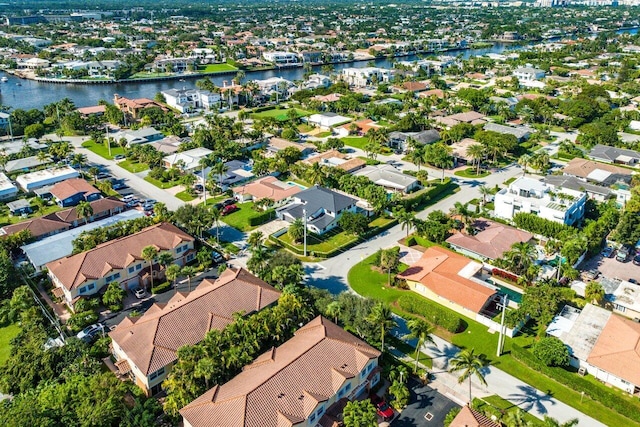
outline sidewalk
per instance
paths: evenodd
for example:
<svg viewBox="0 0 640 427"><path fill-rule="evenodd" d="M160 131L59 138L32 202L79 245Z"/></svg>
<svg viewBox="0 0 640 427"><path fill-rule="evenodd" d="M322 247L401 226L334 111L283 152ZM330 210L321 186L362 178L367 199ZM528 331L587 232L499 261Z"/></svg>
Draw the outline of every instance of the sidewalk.
<svg viewBox="0 0 640 427"><path fill-rule="evenodd" d="M523 382L518 379L495 367L489 366L486 371L485 378L488 386L481 385L476 378L472 378L472 397L486 397L494 394L499 396L537 417L541 419L546 415L550 416L563 423L577 417L580 427L604 427L605 425L594 419ZM458 373L448 373L448 361L458 353L459 349L452 344L436 336L432 336L436 345L424 345L421 350L433 358L433 368L431 372L435 379L430 385L459 403L464 403L468 401L469 390L468 381L458 384Z"/></svg>

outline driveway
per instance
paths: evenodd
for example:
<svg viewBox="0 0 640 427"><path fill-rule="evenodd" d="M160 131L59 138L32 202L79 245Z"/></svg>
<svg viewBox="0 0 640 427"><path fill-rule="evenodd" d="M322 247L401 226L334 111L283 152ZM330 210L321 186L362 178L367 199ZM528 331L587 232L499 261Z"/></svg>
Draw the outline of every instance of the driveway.
<svg viewBox="0 0 640 427"><path fill-rule="evenodd" d="M615 260L615 258L606 258L598 254L580 265L580 270L585 270L598 269L606 278L625 280L632 278L640 282L640 266L635 265L629 260L623 263Z"/></svg>
<svg viewBox="0 0 640 427"><path fill-rule="evenodd" d="M454 408L461 406L437 391L412 379L409 383L410 393L411 393L409 405L404 409L399 417L391 423L391 427L439 427L444 425L445 416Z"/></svg>

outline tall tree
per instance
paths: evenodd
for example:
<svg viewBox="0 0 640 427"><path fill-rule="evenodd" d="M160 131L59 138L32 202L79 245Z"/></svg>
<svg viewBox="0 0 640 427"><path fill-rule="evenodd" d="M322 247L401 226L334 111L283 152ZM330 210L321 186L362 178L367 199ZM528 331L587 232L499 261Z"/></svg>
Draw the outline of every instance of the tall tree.
<svg viewBox="0 0 640 427"><path fill-rule="evenodd" d="M155 259L158 254L158 250L156 246L150 245L143 248L141 253L141 257L148 263L149 267L150 283L152 289L153 287L153 264Z"/></svg>
<svg viewBox="0 0 640 427"><path fill-rule="evenodd" d="M376 409L369 399L365 399L360 401L349 401L343 411L343 419L344 427L378 427L378 419Z"/></svg>
<svg viewBox="0 0 640 427"><path fill-rule="evenodd" d="M371 313L367 317L367 321L373 325L375 325L380 331L381 350L384 354L384 347L385 337L389 331L391 329L397 325L394 319L391 311L389 307L381 302L380 302L372 308Z"/></svg>
<svg viewBox="0 0 640 427"><path fill-rule="evenodd" d="M458 378L458 383L462 383L468 379L469 381L469 404L472 400L471 385L471 377L474 376L479 380L482 385L487 385L483 372L484 368L488 366L489 362L484 354L476 354L474 349L467 349L459 352L457 356L451 359L449 372L455 372L462 371L462 374Z"/></svg>
<svg viewBox="0 0 640 427"><path fill-rule="evenodd" d="M88 218L92 216L94 212L93 213L93 208L91 204L89 202L85 201L81 201L76 207L76 213L79 218L83 218L87 222L88 222Z"/></svg>
<svg viewBox="0 0 640 427"><path fill-rule="evenodd" d="M428 322L423 319L417 318L412 318L407 322L407 326L410 332L409 337L417 340L415 354L415 358L414 373L417 372L420 352L420 348L426 343L430 343L435 344L432 336L433 328Z"/></svg>

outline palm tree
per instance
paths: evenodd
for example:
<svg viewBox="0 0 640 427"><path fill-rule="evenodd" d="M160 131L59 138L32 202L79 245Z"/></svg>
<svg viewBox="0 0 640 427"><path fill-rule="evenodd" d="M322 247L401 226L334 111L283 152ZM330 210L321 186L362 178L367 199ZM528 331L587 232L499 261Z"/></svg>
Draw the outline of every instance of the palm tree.
<svg viewBox="0 0 640 427"><path fill-rule="evenodd" d="M326 175L325 172L319 162L315 162L306 171L305 176L308 182L313 185L322 184Z"/></svg>
<svg viewBox="0 0 640 427"><path fill-rule="evenodd" d="M94 166L90 168L89 167L88 173L93 177L94 185L97 181L97 177L100 172L99 168Z"/></svg>
<svg viewBox="0 0 640 427"><path fill-rule="evenodd" d="M87 163L87 158L85 154L79 153L75 153L71 162L78 165L80 169L81 175L83 171L82 167Z"/></svg>
<svg viewBox="0 0 640 427"><path fill-rule="evenodd" d="M81 201L76 207L76 213L79 218L84 218L86 222L88 222L88 218L92 216L94 212L93 213L93 208L91 204L89 202L85 201Z"/></svg>
<svg viewBox="0 0 640 427"><path fill-rule="evenodd" d="M327 305L325 311L325 315L334 319L334 323L338 324L338 319L341 314L343 309L341 304L337 301L333 301Z"/></svg>
<svg viewBox="0 0 640 427"><path fill-rule="evenodd" d="M600 305L604 299L605 295L605 291L603 287L600 283L596 282L590 282L585 289L585 299L593 304Z"/></svg>
<svg viewBox="0 0 640 427"><path fill-rule="evenodd" d="M523 176L525 176L527 172L527 166L531 164L532 157L531 156L527 154L523 154L518 160L518 164L522 166L523 168Z"/></svg>
<svg viewBox="0 0 640 427"><path fill-rule="evenodd" d="M171 281L174 287L175 291L177 293L177 289L175 281L179 275L181 271L181 269L179 265L175 264L171 264L166 268L165 275L167 279Z"/></svg>
<svg viewBox="0 0 640 427"><path fill-rule="evenodd" d="M250 234L247 240L247 243L250 250L251 250L263 244L264 239L264 234L260 231L259 230Z"/></svg>
<svg viewBox="0 0 640 427"><path fill-rule="evenodd" d="M183 266L181 270L181 274L185 275L187 277L188 283L188 291L191 292L191 278L195 275L196 271L194 267L190 266Z"/></svg>
<svg viewBox="0 0 640 427"><path fill-rule="evenodd" d="M215 160L211 154L200 159L199 164L201 168L201 175L203 187L204 203L206 207L207 195L207 177L205 174L205 169L212 166L214 164Z"/></svg>
<svg viewBox="0 0 640 427"><path fill-rule="evenodd" d="M465 227L470 223L471 212L468 208L468 203L463 204L460 202L455 202L454 206L450 210L450 215L454 216L459 214Z"/></svg>
<svg viewBox="0 0 640 427"><path fill-rule="evenodd" d="M218 177L218 184L221 189L222 186L222 182L223 176L228 170L228 168L224 162L220 161L217 161L212 167L212 173Z"/></svg>
<svg viewBox="0 0 640 427"><path fill-rule="evenodd" d="M149 270L151 288L153 288L153 262L158 254L158 250L156 246L150 245L143 248L141 253L141 257L149 263L150 271Z"/></svg>
<svg viewBox="0 0 640 427"><path fill-rule="evenodd" d="M369 314L366 319L371 323L379 327L380 327L381 341L381 350L384 354L384 339L389 330L397 325L395 321L392 316L392 312L388 306L380 302L374 306Z"/></svg>
<svg viewBox="0 0 640 427"><path fill-rule="evenodd" d="M536 151L531 157L531 166L535 169L540 172L544 172L548 169L550 160L549 155L546 151Z"/></svg>
<svg viewBox="0 0 640 427"><path fill-rule="evenodd" d="M484 354L476 354L473 349L460 351L457 356L451 359L449 372L454 372L463 371L458 380L459 385L468 379L469 381L469 402L470 404L472 399L471 390L471 377L474 376L479 380L482 385L487 385L486 381L484 377L483 369L489 365L489 362Z"/></svg>
<svg viewBox="0 0 640 427"><path fill-rule="evenodd" d="M575 418L563 423L558 420L546 415L545 414L544 419L542 425L544 427L573 427L579 424L579 419Z"/></svg>
<svg viewBox="0 0 640 427"><path fill-rule="evenodd" d="M222 215L220 210L214 207L210 209L210 215L214 225L216 228L216 240L219 244L219 227L221 215Z"/></svg>
<svg viewBox="0 0 640 427"><path fill-rule="evenodd" d="M401 229L404 230L406 229L406 237L408 238L412 227L414 227L416 222L416 218L414 214L403 209L396 212L395 216L401 226Z"/></svg>
<svg viewBox="0 0 640 427"><path fill-rule="evenodd" d="M304 223L302 219L298 218L290 224L289 228L287 233L294 243L300 242L303 238L304 234Z"/></svg>
<svg viewBox="0 0 640 427"><path fill-rule="evenodd" d="M418 146L412 150L408 155L408 160L415 164L417 167L419 172L422 164L424 163L425 151L425 150L424 146Z"/></svg>
<svg viewBox="0 0 640 427"><path fill-rule="evenodd" d="M490 196L492 193L491 189L485 185L483 184L478 187L478 190L482 197L482 201L483 207L486 203L487 196Z"/></svg>
<svg viewBox="0 0 640 427"><path fill-rule="evenodd" d="M513 411L509 411L503 421L506 427L533 427L533 424L525 418L526 412L519 408Z"/></svg>
<svg viewBox="0 0 640 427"><path fill-rule="evenodd" d="M522 274L531 264L537 254L534 246L526 242L517 242L512 245L511 250L505 253L504 257L513 272L517 274Z"/></svg>
<svg viewBox="0 0 640 427"><path fill-rule="evenodd" d="M166 270L168 266L174 262L174 259L172 253L168 251L162 251L164 252L160 252L157 256L157 260L159 264L165 268L165 277L166 275Z"/></svg>
<svg viewBox="0 0 640 427"><path fill-rule="evenodd" d="M407 322L407 326L410 331L409 338L413 338L417 339L416 349L415 356L415 360L414 373L417 372L419 359L420 349L424 343L430 343L435 344L432 335L433 331L433 327L429 323L422 319L418 318L413 318Z"/></svg>

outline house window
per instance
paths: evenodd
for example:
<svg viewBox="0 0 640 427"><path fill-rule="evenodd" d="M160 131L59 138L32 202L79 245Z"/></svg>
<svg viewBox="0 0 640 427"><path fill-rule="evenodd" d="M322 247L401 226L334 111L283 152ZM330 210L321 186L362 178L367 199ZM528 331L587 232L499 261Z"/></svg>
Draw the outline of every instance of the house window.
<svg viewBox="0 0 640 427"><path fill-rule="evenodd" d="M623 313L626 311L626 307L623 306L618 304L615 304L615 309Z"/></svg>
<svg viewBox="0 0 640 427"><path fill-rule="evenodd" d="M188 244L186 244L182 246L183 251L187 251L188 249Z"/></svg>
<svg viewBox="0 0 640 427"><path fill-rule="evenodd" d="M90 291L94 289L95 289L95 283L92 283L88 285L88 290Z"/></svg>
<svg viewBox="0 0 640 427"><path fill-rule="evenodd" d="M142 266L142 264L138 264L137 266L136 264L136 271L141 270Z"/></svg>
<svg viewBox="0 0 640 427"><path fill-rule="evenodd" d="M316 414L314 413L315 414L311 414L309 418L309 422L314 422L316 418Z"/></svg>
<svg viewBox="0 0 640 427"><path fill-rule="evenodd" d="M182 251L182 247L178 247L176 251L177 253L181 253Z"/></svg>
<svg viewBox="0 0 640 427"><path fill-rule="evenodd" d="M81 294L82 294L86 292L86 287L84 286L82 287L80 287L78 291L80 295Z"/></svg>
<svg viewBox="0 0 640 427"><path fill-rule="evenodd" d="M195 254L192 253L188 255L186 259L187 261L188 262L194 259L195 255Z"/></svg>
<svg viewBox="0 0 640 427"><path fill-rule="evenodd" d="M165 368L163 367L149 375L149 380L152 381L165 373Z"/></svg>
<svg viewBox="0 0 640 427"><path fill-rule="evenodd" d="M113 275L113 279L118 279L122 276L121 275L120 273L116 273Z"/></svg>
<svg viewBox="0 0 640 427"><path fill-rule="evenodd" d="M128 269L128 273L130 274L134 272L135 270L135 266L130 267Z"/></svg>

